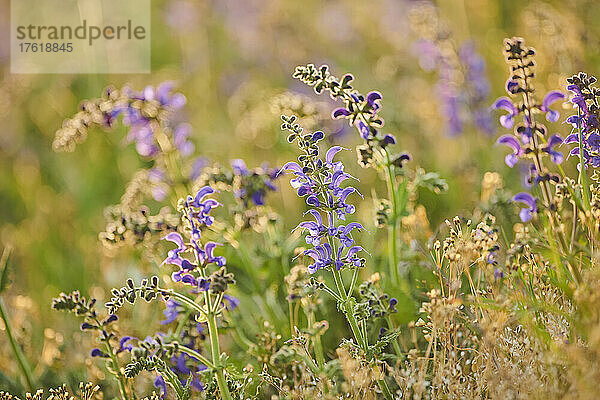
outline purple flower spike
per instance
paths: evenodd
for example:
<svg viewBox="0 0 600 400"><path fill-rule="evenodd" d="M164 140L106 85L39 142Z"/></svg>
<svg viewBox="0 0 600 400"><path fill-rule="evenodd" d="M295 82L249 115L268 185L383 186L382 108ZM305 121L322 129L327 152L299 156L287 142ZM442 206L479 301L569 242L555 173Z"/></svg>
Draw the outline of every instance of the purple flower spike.
<svg viewBox="0 0 600 400"><path fill-rule="evenodd" d="M541 112L546 112L546 119L551 122L556 122L559 117L559 112L549 108L551 104L557 101L565 98L564 94L558 91L550 91L545 97L540 108Z"/></svg>
<svg viewBox="0 0 600 400"><path fill-rule="evenodd" d="M513 197L513 201L522 203L526 205L527 207L521 209L520 214L520 218L522 222L526 222L530 221L535 213L537 213L537 206L535 198L530 194L525 192L521 192Z"/></svg>
<svg viewBox="0 0 600 400"><path fill-rule="evenodd" d="M499 120L502 126L508 129L512 128L514 124L514 118L519 112L518 110L510 99L506 97L501 97L491 106L495 109L502 109L508 111L508 115L502 115Z"/></svg>
<svg viewBox="0 0 600 400"><path fill-rule="evenodd" d="M505 163L511 168L515 166L518 162L520 157L524 153L519 142L514 136L506 134L502 136L497 140L497 144L503 144L508 146L513 149L513 153L509 154L505 157Z"/></svg>

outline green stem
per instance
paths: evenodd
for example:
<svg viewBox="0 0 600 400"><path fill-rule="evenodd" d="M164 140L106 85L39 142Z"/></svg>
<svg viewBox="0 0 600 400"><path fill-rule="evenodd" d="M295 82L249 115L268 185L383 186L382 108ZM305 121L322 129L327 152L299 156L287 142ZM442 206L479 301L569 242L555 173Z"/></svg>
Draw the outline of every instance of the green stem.
<svg viewBox="0 0 600 400"><path fill-rule="evenodd" d="M398 268L397 247L397 234L398 208L397 195L393 167L390 160L389 152L384 148L385 159L386 179L390 200L392 204L392 213L388 232L389 260L390 274L394 285L399 285L400 281Z"/></svg>
<svg viewBox="0 0 600 400"><path fill-rule="evenodd" d="M378 381L378 384L385 398L389 400L393 400L393 396L389 389L388 385L387 384L384 379L382 379Z"/></svg>
<svg viewBox="0 0 600 400"><path fill-rule="evenodd" d="M203 292L205 311L208 326L210 342L210 347L213 367L219 389L221 396L224 400L231 400L232 398L225 378L223 365L221 365L220 354L219 336L216 320L216 314L211 305L211 300L210 291L207 290ZM199 273L201 277L206 279L206 272L204 267L201 267ZM194 250L197 264L200 265L200 258L197 251ZM218 294L215 303L215 309L217 309L220 296Z"/></svg>
<svg viewBox="0 0 600 400"><path fill-rule="evenodd" d="M188 355L189 356L197 359L209 368L215 369L215 365L209 360L201 354L194 350L189 348L190 347L180 345L178 348L179 351Z"/></svg>
<svg viewBox="0 0 600 400"><path fill-rule="evenodd" d="M160 372L166 381L176 392L179 400L187 398L185 389L182 385L178 378L170 368L166 368L160 371Z"/></svg>
<svg viewBox="0 0 600 400"><path fill-rule="evenodd" d="M116 356L111 345L109 344L108 339L104 341L105 349L110 358L113 365L112 370L113 370L113 374L117 379L119 383L119 387L121 395L124 400L128 400L130 398L127 394L125 377L122 373L120 369L118 361Z"/></svg>
<svg viewBox="0 0 600 400"><path fill-rule="evenodd" d="M313 338L313 343L315 355L318 367L322 370L325 362L324 359L323 349L321 341L320 335L316 334ZM315 322L315 314L313 310L309 311L307 316L308 320L309 329L313 329Z"/></svg>
<svg viewBox="0 0 600 400"><path fill-rule="evenodd" d="M226 380L224 375L223 368L220 364L220 349L218 337L218 331L216 323L216 316L211 313L208 319L208 324L212 357L215 368L215 373L220 393L224 400L231 400L232 398L229 391Z"/></svg>
<svg viewBox="0 0 600 400"><path fill-rule="evenodd" d="M397 338L392 341L392 344L395 352L398 357L402 357L402 351L399 345L398 340ZM386 321L388 326L388 329L394 331L395 327L391 318L388 314L386 317Z"/></svg>
<svg viewBox="0 0 600 400"><path fill-rule="evenodd" d="M12 333L12 329L10 321L7 314L1 297L0 299L0 317L2 318L5 328L6 333L10 343L11 348L14 354L20 369L26 382L27 389L30 391L34 390L32 371L24 355L22 350L19 345L16 341Z"/></svg>

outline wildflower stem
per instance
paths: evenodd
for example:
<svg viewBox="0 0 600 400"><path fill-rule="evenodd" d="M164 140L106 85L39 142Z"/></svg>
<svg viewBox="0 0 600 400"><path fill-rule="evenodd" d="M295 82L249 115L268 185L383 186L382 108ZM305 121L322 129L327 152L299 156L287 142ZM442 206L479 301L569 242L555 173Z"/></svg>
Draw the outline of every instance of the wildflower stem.
<svg viewBox="0 0 600 400"><path fill-rule="evenodd" d="M9 340L10 345L13 352L20 368L26 383L26 386L29 391L33 391L34 387L33 382L34 382L31 369L24 355L22 350L19 345L16 341L12 333L12 329L10 321L7 314L1 297L0 299L0 316L4 324L6 334ZM10 250L5 250L4 253L5 255ZM6 255L6 260L8 257Z"/></svg>
<svg viewBox="0 0 600 400"><path fill-rule="evenodd" d="M126 389L127 385L126 383L126 379L121 370L115 353L107 337L106 339L102 338L104 343L106 352L109 356L112 363L112 368L109 368L109 370L116 378L119 383L119 387L121 394L123 400L130 400Z"/></svg>
<svg viewBox="0 0 600 400"><path fill-rule="evenodd" d="M351 296L354 290L354 288L357 282L359 273L358 267L355 267L353 273L352 278L349 290L348 289L348 294Z"/></svg>
<svg viewBox="0 0 600 400"><path fill-rule="evenodd" d="M324 357L322 345L319 334L315 334L313 337L313 343L316 361L318 366L321 371L324 365ZM315 314L313 310L309 311L307 316L308 320L308 328L312 330L315 324Z"/></svg>
<svg viewBox="0 0 600 400"><path fill-rule="evenodd" d="M186 391L177 377L169 367L159 371L166 381L176 392L178 400L186 399Z"/></svg>
<svg viewBox="0 0 600 400"><path fill-rule="evenodd" d="M399 345L398 340L399 339L395 339L393 340L392 341L392 345L394 349L394 351L398 357L402 357L402 351ZM395 326L392 320L389 315L386 315L386 320L388 327L389 330L395 330Z"/></svg>
<svg viewBox="0 0 600 400"><path fill-rule="evenodd" d="M187 354L188 356L196 358L209 368L215 368L214 364L209 360L201 354L194 350L189 348L190 347L180 345L178 348L180 352Z"/></svg>
<svg viewBox="0 0 600 400"><path fill-rule="evenodd" d="M382 379L378 381L378 384L385 398L389 400L393 400L393 396L387 384L384 379Z"/></svg>
<svg viewBox="0 0 600 400"><path fill-rule="evenodd" d="M220 349L218 337L218 330L216 322L216 316L211 313L208 319L209 334L210 338L211 350L215 372L220 393L224 400L232 400L224 375L223 368L220 364Z"/></svg>
<svg viewBox="0 0 600 400"><path fill-rule="evenodd" d="M184 295L172 290L166 290L163 292L169 296L170 296L175 298L188 307L197 311L207 317L207 313L205 309L191 299Z"/></svg>
<svg viewBox="0 0 600 400"><path fill-rule="evenodd" d="M390 223L388 237L389 235L389 266L393 284L398 286L400 282L397 257L397 233L398 211L398 207L397 196L394 173L388 150L384 149L385 158L386 178L390 200L392 204L392 213Z"/></svg>

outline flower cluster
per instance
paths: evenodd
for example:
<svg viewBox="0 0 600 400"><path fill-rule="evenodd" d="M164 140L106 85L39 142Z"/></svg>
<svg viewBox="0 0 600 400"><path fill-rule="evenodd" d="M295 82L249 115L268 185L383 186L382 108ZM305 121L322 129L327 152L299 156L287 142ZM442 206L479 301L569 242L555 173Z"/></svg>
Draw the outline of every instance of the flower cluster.
<svg viewBox="0 0 600 400"><path fill-rule="evenodd" d="M128 87L119 90L112 87L107 88L101 98L85 101L81 105L81 111L72 118L65 120L61 129L57 131L54 143L54 149L62 151L72 151L77 143L81 143L86 138L89 127L98 126L107 129L112 128L119 116L122 116L124 125L129 127L128 140L136 143L136 149L141 156L148 157L154 157L159 151L159 145L156 140L155 133L158 128L169 126L172 113L185 105L186 99L181 93L172 93L173 82L165 82L155 88L149 85L141 92L137 92ZM193 144L186 139L190 134L188 125L182 124L176 126L172 131L173 141L176 147L184 153L189 155L193 150Z"/></svg>
<svg viewBox="0 0 600 400"><path fill-rule="evenodd" d="M541 123L536 121L534 117L536 113L544 113L549 122L556 122L559 117L559 113L549 107L555 102L564 99L564 95L558 91L550 91L539 104L535 98L535 91L532 81L534 77L534 61L535 49L525 46L521 38L512 38L505 41L505 51L506 59L510 69L510 76L506 84L506 90L511 96L520 95L523 99L516 103L508 97L501 97L493 104L493 108L508 112L500 117L500 124L507 129L514 129L514 133L501 136L496 143L508 146L513 151L505 157L505 163L512 168L521 160L527 160L529 176L528 181L532 186L541 184L546 203L550 204L548 181L558 182L559 178L544 167L543 160L544 156L548 157L555 165L563 162L563 154L555 148L563 143L563 139L557 134L548 137L546 127ZM521 218L524 222L530 220L537 209L532 196L525 194L516 195L514 200L524 202L528 205L527 211L521 212ZM523 115L523 122L515 124L516 116Z"/></svg>
<svg viewBox="0 0 600 400"><path fill-rule="evenodd" d="M325 135L320 131L310 134L304 134L296 130L293 135L303 153L298 158L298 162L289 162L283 166L282 171L290 172L295 176L290 182L291 186L296 190L299 197L305 198L306 203L313 208L306 213L311 215L312 219L300 223L297 228L302 228L306 233L306 243L314 247L303 252L313 258L315 262L308 266L308 270L311 274L323 268L335 267L338 271L347 266L358 267L364 265L364 259L358 258L357 253L363 250L361 246L356 246L351 231L364 229L361 224L354 222L340 225L340 221L346 221L346 216L355 212L355 206L348 202L349 195L358 192L353 186L340 186L348 179L354 179L351 175L345 172L342 162L335 162L333 157L344 148L338 146L332 146L326 153L324 160L319 157L319 150L318 143ZM284 127L294 123L294 117L283 117Z"/></svg>
<svg viewBox="0 0 600 400"><path fill-rule="evenodd" d="M426 71L436 71L438 80L436 90L446 124L447 134L452 137L462 134L467 124L472 124L488 135L494 132L491 122L491 116L486 104L490 91L490 84L486 74L486 65L484 60L476 50L474 43L470 41L464 42L458 47L454 42L452 33L441 19L437 7L429 2L421 2L412 8L409 17L412 29L419 38L414 44L415 51L418 55L421 68Z"/></svg>
<svg viewBox="0 0 600 400"><path fill-rule="evenodd" d="M198 273L199 270L203 270L210 264L215 264L220 267L225 267L226 259L222 256L215 256L214 252L217 246L221 246L220 243L209 241L202 245L201 240L201 228L213 225L214 219L210 214L212 209L221 205L215 199L205 197L215 192L211 187L205 186L200 189L195 196L189 196L179 202L179 209L190 230L190 240L187 244L180 233L176 232L169 233L164 239L178 245L175 249L169 251L168 255L163 264L175 265L180 269L172 274L172 280L186 284L200 291L208 291L212 284L222 288L229 283L233 283L233 278L217 273L210 277ZM193 253L193 260L182 257L182 253Z"/></svg>
<svg viewBox="0 0 600 400"><path fill-rule="evenodd" d="M115 332L113 326L118 319L116 314L109 309L109 315L104 317L100 317L95 309L96 299L87 299L77 291L68 294L62 293L52 301L52 309L60 311L66 311L70 312L84 319L79 328L83 331L96 332L98 336L98 341L102 343L102 347L93 348L90 353L90 357L96 357L104 359L108 370L115 378L119 383L122 397L127 397L126 381L118 362L117 355L121 350L123 346L123 339L120 339ZM150 290L152 298L157 295L154 291ZM151 285L157 284L157 280L153 280Z"/></svg>
<svg viewBox="0 0 600 400"><path fill-rule="evenodd" d="M566 138L564 143L577 145L570 150L570 155L579 155L582 150L582 158L586 167L589 166L596 168L600 167L600 108L599 104L600 94L600 89L593 86L597 81L594 76L589 76L582 71L579 74L567 79L568 84L567 89L573 94L570 100L579 113L568 117L566 121L572 125L575 132L570 135Z"/></svg>
<svg viewBox="0 0 600 400"><path fill-rule="evenodd" d="M388 146L396 143L396 138L390 134L382 134L380 131L384 124L384 120L378 113L381 107L380 102L383 96L377 91L372 91L364 95L359 92L350 85L354 78L351 74L344 75L341 80L330 74L328 65L323 65L317 68L312 63L305 66L298 66L292 76L313 87L318 95L325 90L329 91L331 98L335 100L339 100L344 103L344 107L336 108L332 113L332 118L344 118L348 120L349 124L355 126L365 143L357 147L359 162L363 167L371 166L374 161L384 162L386 160L374 160L375 155L385 152ZM411 158L405 152L396 156L391 160L387 160L400 169L403 163Z"/></svg>

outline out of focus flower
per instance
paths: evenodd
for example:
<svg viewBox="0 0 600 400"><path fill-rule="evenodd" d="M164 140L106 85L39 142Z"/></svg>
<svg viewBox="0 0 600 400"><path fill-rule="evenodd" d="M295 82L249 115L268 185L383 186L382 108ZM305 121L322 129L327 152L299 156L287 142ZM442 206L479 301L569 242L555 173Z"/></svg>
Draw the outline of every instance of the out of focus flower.
<svg viewBox="0 0 600 400"><path fill-rule="evenodd" d="M513 197L513 201L523 203L526 207L522 208L519 215L522 222L527 222L531 220L533 216L537 213L537 206L535 198L530 194L525 192L521 192Z"/></svg>

